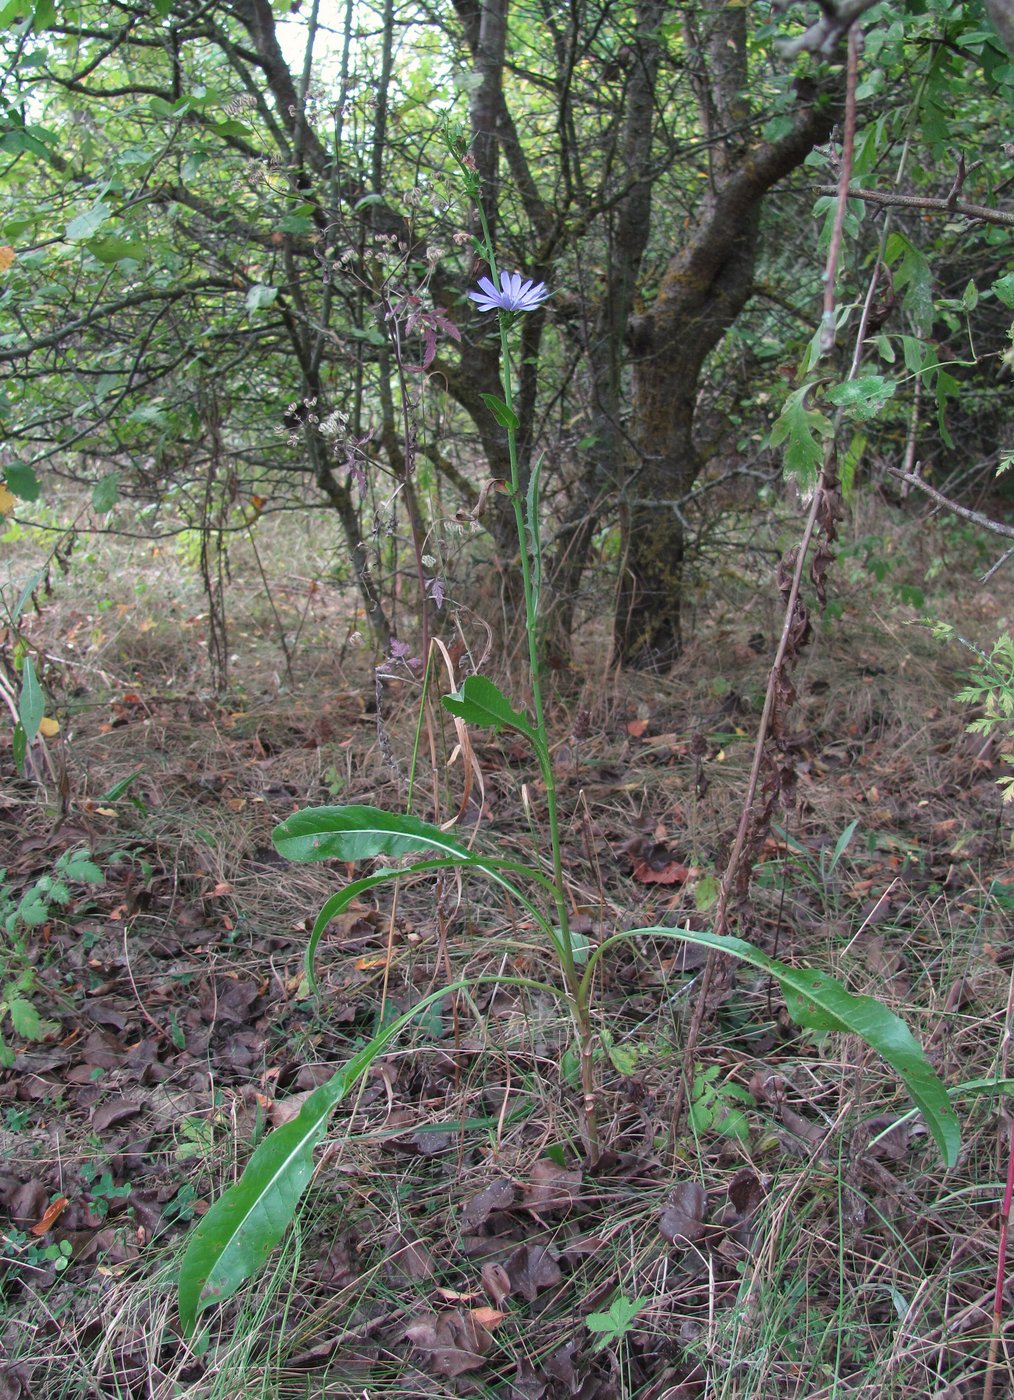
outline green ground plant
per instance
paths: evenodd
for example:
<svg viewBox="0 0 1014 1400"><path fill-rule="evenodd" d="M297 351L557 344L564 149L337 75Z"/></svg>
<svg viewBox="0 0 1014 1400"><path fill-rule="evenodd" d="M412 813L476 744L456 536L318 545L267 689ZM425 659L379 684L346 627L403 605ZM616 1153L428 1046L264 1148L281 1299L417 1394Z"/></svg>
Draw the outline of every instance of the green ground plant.
<svg viewBox="0 0 1014 1400"><path fill-rule="evenodd" d="M517 444L518 419L512 389L512 326L550 294L545 287L500 270L482 204L479 177L461 132L448 131L448 144L483 228L477 247L491 274L472 295L481 310L496 310L501 354L502 396L484 395L487 406L507 436L511 478L504 486L516 524L527 642L529 708L520 709L484 675L468 675L458 691L441 699L455 723L517 734L533 752L542 782L549 871L496 853L486 853L416 816L360 805L313 808L298 812L274 830L275 849L294 862L399 860L350 883L325 901L308 942L306 969L310 989L316 991L315 960L319 941L329 923L360 895L402 877L453 870L483 877L504 892L533 921L558 969L559 981L495 974L453 982L435 990L381 1029L339 1072L311 1093L294 1119L269 1135L253 1154L241 1178L225 1192L194 1229L179 1274L179 1310L186 1334L194 1335L201 1313L230 1297L263 1264L285 1232L314 1170L314 1150L323 1139L332 1113L406 1026L454 992L469 992L485 981L529 989L557 1000L566 1012L580 1069L582 1145L588 1165L595 1166L601 1153L596 1068L600 1043L593 1003L596 975L606 954L639 937L688 942L753 966L778 983L790 1014L798 1024L820 1032L850 1032L860 1036L896 1070L914 1099L945 1163L955 1163L959 1147L958 1123L945 1090L905 1023L874 998L853 995L824 971L781 963L743 939L690 928L649 927L607 935L594 950L571 931L554 768L543 703L539 629L541 572L538 465L526 484L520 478ZM704 1080L711 1120L717 1092Z"/></svg>
<svg viewBox="0 0 1014 1400"><path fill-rule="evenodd" d="M31 998L37 987L35 963L28 945L29 931L43 927L53 915L70 905L73 884L102 885L105 877L87 850L66 851L56 859L51 873L40 876L19 896L13 890L5 870L0 868L0 921L5 935L0 966L0 1018L8 1018L15 1039L43 1041L57 1029L56 1023L43 1019ZM0 1065L10 1068L14 1062L14 1049L0 1034Z"/></svg>
<svg viewBox="0 0 1014 1400"><path fill-rule="evenodd" d="M1014 764L1014 638L1006 631L997 640L988 655L979 652L978 662L967 684L955 697L960 703L981 707L984 712L968 725L968 731L996 739L1002 760L1009 765ZM1014 802L1014 773L1008 773L998 779L1005 802Z"/></svg>

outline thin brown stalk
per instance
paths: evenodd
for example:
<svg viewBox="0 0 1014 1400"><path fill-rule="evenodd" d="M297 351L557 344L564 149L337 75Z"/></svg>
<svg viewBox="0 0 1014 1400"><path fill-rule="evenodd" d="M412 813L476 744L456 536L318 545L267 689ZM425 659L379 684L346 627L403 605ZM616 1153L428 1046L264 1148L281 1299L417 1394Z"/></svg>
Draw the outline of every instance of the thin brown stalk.
<svg viewBox="0 0 1014 1400"><path fill-rule="evenodd" d="M992 1325L983 1392L983 1400L992 1400L996 1375L999 1369L998 1354L1003 1325L1004 1290L1006 1279L1006 1262L1012 1199L1014 1195L1014 1119L1012 1119L1009 1135L1006 1181L1000 1216L996 1281L994 1295Z"/></svg>
<svg viewBox="0 0 1014 1400"><path fill-rule="evenodd" d="M778 687L795 633L802 580L810 545L828 493L836 489L835 446L841 419L840 411L835 420L835 431L826 446L820 476L816 484L795 560L790 587L785 597L784 623L769 678L749 776L734 843L720 886L713 928L720 935L728 934L730 897L738 885L751 834L757 823L755 803L777 699ZM849 35L842 162L838 190L838 210L826 262L821 349L825 353L834 346L835 316L835 283L849 182L852 174L856 120L856 91L858 79L859 39L854 28ZM709 995L722 958L712 951L705 964L683 1052L683 1072L676 1090L671 1122L671 1141L676 1142L691 1082L701 1031L709 1006ZM862 340L876 282L876 271L864 307L861 329L848 378L855 378L861 357Z"/></svg>

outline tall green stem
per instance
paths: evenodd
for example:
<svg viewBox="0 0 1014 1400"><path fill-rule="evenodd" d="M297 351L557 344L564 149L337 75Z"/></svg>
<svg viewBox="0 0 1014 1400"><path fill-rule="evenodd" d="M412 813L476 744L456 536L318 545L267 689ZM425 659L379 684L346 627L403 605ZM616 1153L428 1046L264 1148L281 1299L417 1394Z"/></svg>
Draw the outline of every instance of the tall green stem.
<svg viewBox="0 0 1014 1400"><path fill-rule="evenodd" d="M557 794L542 696L537 604L533 588L530 539L535 539L540 521L529 518L528 501L534 506L535 496L522 493L518 460L516 426L508 422L507 431L510 474L509 497L514 515L519 546L534 725L535 748L545 789L551 848L553 894L559 931L559 958L579 1043L586 1144L593 1165L599 1155L593 1051L593 1033L589 1013L589 982L579 974L575 961L563 869ZM513 321L512 312L499 312L503 401L514 418L510 349L508 333ZM483 235L483 250L494 286L499 279L491 233L482 203L476 191L476 205Z"/></svg>
<svg viewBox="0 0 1014 1400"><path fill-rule="evenodd" d="M508 447L511 476L510 497L518 534L535 733L539 741L536 748L545 787L553 869L554 896L561 938L560 947L561 963L582 1029L586 1008L574 959L563 873L556 786L548 740L541 686L537 612L533 596L529 536L530 529L537 529L539 523L527 520L518 466L516 428L508 427ZM505 313L500 313L503 400L513 412L511 370Z"/></svg>

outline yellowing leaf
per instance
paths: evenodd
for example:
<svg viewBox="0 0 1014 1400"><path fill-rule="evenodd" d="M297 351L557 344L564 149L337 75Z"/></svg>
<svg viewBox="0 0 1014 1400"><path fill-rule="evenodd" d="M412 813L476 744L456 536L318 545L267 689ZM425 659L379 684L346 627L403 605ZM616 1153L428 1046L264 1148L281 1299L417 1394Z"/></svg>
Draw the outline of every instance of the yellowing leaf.
<svg viewBox="0 0 1014 1400"><path fill-rule="evenodd" d="M0 272L5 271L12 266L15 260L15 250L9 245L2 245L0 248Z"/></svg>
<svg viewBox="0 0 1014 1400"><path fill-rule="evenodd" d="M9 491L5 485L0 485L0 516L6 516L11 513L16 503L16 499L13 494Z"/></svg>
<svg viewBox="0 0 1014 1400"><path fill-rule="evenodd" d="M39 732L46 738L51 738L57 735L60 731L60 725L58 721L49 717L43 717L39 726Z"/></svg>

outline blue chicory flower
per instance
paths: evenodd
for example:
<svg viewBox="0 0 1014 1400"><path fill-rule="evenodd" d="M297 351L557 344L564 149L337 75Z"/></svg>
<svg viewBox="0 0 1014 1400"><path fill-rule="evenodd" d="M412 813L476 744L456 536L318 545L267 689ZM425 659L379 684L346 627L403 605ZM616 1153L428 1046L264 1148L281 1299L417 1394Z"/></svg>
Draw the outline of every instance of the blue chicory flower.
<svg viewBox="0 0 1014 1400"><path fill-rule="evenodd" d="M489 277L479 278L479 291L468 292L469 297L474 300L481 311L501 310L510 312L535 310L550 294L544 283L536 283L532 280L523 280L521 274L502 271L500 275L501 289L497 288Z"/></svg>

